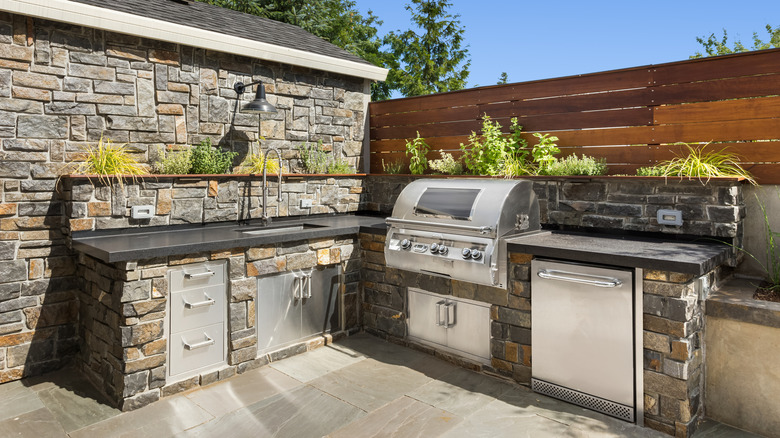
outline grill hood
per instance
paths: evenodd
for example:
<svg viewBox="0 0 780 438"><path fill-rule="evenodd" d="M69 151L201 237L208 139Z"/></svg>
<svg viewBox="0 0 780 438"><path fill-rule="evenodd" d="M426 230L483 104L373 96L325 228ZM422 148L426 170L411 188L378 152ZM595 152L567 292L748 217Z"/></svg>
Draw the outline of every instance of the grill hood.
<svg viewBox="0 0 780 438"><path fill-rule="evenodd" d="M472 179L421 179L408 184L398 197L391 217L386 220L390 226L386 240L385 255L388 266L499 287L506 287L506 245L503 239L508 236L540 229L538 203L531 181L522 180ZM466 250L475 251L474 259L462 254Z"/></svg>

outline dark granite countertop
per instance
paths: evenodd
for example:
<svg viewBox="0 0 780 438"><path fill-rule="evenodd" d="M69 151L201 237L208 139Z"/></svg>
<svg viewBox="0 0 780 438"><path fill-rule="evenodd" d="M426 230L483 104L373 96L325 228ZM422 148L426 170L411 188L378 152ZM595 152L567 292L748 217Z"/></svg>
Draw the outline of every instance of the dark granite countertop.
<svg viewBox="0 0 780 438"><path fill-rule="evenodd" d="M325 215L290 219L286 218L274 220L268 227L263 227L258 223L251 222L244 224L231 223L109 230L74 234L72 248L107 262L118 262L176 255L192 254L204 251L216 251L234 248L256 246L278 243L356 234L361 231L382 232L386 229L384 217L355 215ZM261 230L279 227L280 231L268 234L247 234L246 231ZM283 230L303 224L303 230Z"/></svg>
<svg viewBox="0 0 780 438"><path fill-rule="evenodd" d="M688 242L627 236L614 236L603 234L549 231L535 233L507 239L508 251L532 254L536 256L625 267L671 271L696 275L703 275L726 261L730 248L724 244L701 242Z"/></svg>

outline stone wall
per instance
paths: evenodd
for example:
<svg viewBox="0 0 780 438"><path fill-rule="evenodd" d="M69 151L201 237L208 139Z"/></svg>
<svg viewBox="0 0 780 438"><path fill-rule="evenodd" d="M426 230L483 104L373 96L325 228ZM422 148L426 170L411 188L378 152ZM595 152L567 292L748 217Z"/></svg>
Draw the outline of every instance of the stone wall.
<svg viewBox="0 0 780 438"><path fill-rule="evenodd" d="M255 322L258 276L319 266L342 265L343 277L340 293L343 304L346 331L358 330L359 251L355 251L355 237L342 236L303 242L295 242L188 255L157 258L130 262L106 263L80 253L78 273L85 283L79 295L80 305L79 337L81 341L79 361L82 368L99 389L115 404L123 410L135 409L169 395L198 386L212 383L329 341L330 336L321 337L258 356ZM225 322L227 333L227 365L180 381L168 381L166 375L169 328L165 326L169 292L168 268L214 260L226 260L228 280L227 318Z"/></svg>
<svg viewBox="0 0 780 438"><path fill-rule="evenodd" d="M66 220L64 233L67 237L73 232L122 228L207 223L256 219L262 216L262 179L256 176L214 176L199 177L147 177L132 181L127 181L122 185L114 184L108 185L84 178L64 178L60 186ZM363 177L283 177L281 202L277 202L278 184L276 177L268 176L268 217L299 216L356 212L361 208ZM150 204L156 211L151 219L131 219L131 207ZM300 200L310 200L313 206L301 208Z"/></svg>
<svg viewBox="0 0 780 438"><path fill-rule="evenodd" d="M66 246L69 231L160 224L190 223L258 217L258 180L221 179L188 183L168 179L127 185L119 194L102 187L93 191L78 182L77 194L65 210L65 198L57 188L57 177L72 170L73 162L83 158L83 148L104 136L126 145L137 160L148 163L158 160L166 149L177 149L209 138L220 147L238 152L238 163L262 134L262 147L278 147L282 152L285 170L300 170L296 147L302 143L322 140L323 146L360 168L364 121L365 84L363 79L246 58L191 47L0 12L0 359L0 383L59 367L75 354L77 307L74 256ZM269 205L270 214L308 214L356 210L357 183L340 186L323 179L311 193L305 180L293 181L282 206ZM270 102L278 108L277 114L259 116L241 113L238 108L255 97L250 89L238 100L232 86L238 81L246 83L263 79ZM128 206L152 202L160 213L146 224L128 219ZM296 201L311 195L316 206L298 211ZM251 201L237 201L245 196Z"/></svg>
<svg viewBox="0 0 780 438"><path fill-rule="evenodd" d="M742 191L742 183L732 180L711 180L705 184L697 180L693 181L657 178L593 178L531 177L540 205L541 222L546 228L613 230L628 232L662 233L669 235L707 236L725 239L737 246L741 245L745 212L745 203ZM399 176L373 175L365 181L366 208L389 214L400 191L416 177L410 176ZM659 225L656 216L658 209L674 209L682 211L683 226Z"/></svg>
<svg viewBox="0 0 780 438"><path fill-rule="evenodd" d="M363 255L363 282L362 323L366 331L399 343L421 347L407 342L406 320L408 287L413 287L440 294L491 303L491 366L469 362L429 348L433 353L474 369L511 378L521 384L530 386L532 365L531 324L532 309L531 294L531 254L509 253L509 287L505 290L390 268L384 262L384 235L364 233L359 236ZM697 285L698 279L691 275L664 271L643 270L643 364L644 388L643 395L646 426L677 437L691 437L702 417L703 372L702 367L702 351L703 306ZM707 285L718 285L725 273L719 268L705 276Z"/></svg>

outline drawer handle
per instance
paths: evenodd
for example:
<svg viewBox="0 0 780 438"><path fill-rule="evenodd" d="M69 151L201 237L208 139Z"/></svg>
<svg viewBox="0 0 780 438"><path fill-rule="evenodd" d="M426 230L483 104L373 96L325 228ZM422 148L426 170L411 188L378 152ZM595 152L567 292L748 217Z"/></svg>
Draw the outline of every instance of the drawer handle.
<svg viewBox="0 0 780 438"><path fill-rule="evenodd" d="M195 273L191 273L185 272L184 274L187 279L198 279L203 278L210 277L215 275L215 271L208 270L205 272Z"/></svg>
<svg viewBox="0 0 780 438"><path fill-rule="evenodd" d="M205 332L203 333L207 340L198 343L192 344L190 344L185 341L182 342L184 342L184 346L186 350L192 350L201 348L209 346L215 344L215 343L214 339L210 338Z"/></svg>
<svg viewBox="0 0 780 438"><path fill-rule="evenodd" d="M587 274L557 270L547 270L543 269L538 271L537 275L541 278L546 279L555 280L578 283L593 286L607 288L613 288L622 285L622 281L616 278L591 275Z"/></svg>
<svg viewBox="0 0 780 438"><path fill-rule="evenodd" d="M198 302L192 303L188 302L185 297L183 299L185 308L192 309L210 306L215 304L215 300L209 297L208 295L204 294L206 300Z"/></svg>

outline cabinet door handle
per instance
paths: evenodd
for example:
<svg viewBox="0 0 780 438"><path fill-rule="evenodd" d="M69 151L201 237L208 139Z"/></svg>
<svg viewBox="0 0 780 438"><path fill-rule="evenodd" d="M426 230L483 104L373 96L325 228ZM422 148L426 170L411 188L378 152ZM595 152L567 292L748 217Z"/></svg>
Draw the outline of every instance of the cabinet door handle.
<svg viewBox="0 0 780 438"><path fill-rule="evenodd" d="M206 338L206 340L198 343L190 344L185 341L182 342L184 342L184 346L186 350L192 350L196 349L201 348L215 344L215 343L214 339L210 338L205 332L203 333Z"/></svg>
<svg viewBox="0 0 780 438"><path fill-rule="evenodd" d="M435 317L436 325L439 326L445 326L446 329L446 314L445 316L445 320L443 321L441 313L442 307L442 306L446 304L447 303L443 300L438 302L437 301L435 310L436 314Z"/></svg>
<svg viewBox="0 0 780 438"><path fill-rule="evenodd" d="M210 277L215 275L215 271L212 271L207 269L205 272L195 273L191 273L185 272L184 274L187 279L198 279L203 278Z"/></svg>
<svg viewBox="0 0 780 438"><path fill-rule="evenodd" d="M198 302L192 303L188 302L185 297L183 299L185 307L185 308L192 309L210 306L215 304L215 300L211 299L208 295L204 293L206 300Z"/></svg>
<svg viewBox="0 0 780 438"><path fill-rule="evenodd" d="M453 302L449 302L445 304L446 315L445 313L445 328L450 328L456 324L456 311L455 311L457 303Z"/></svg>
<svg viewBox="0 0 780 438"><path fill-rule="evenodd" d="M301 278L296 275L293 281L294 281L293 286L293 298L296 299L301 299L302 297L301 291L302 287L301 282Z"/></svg>

